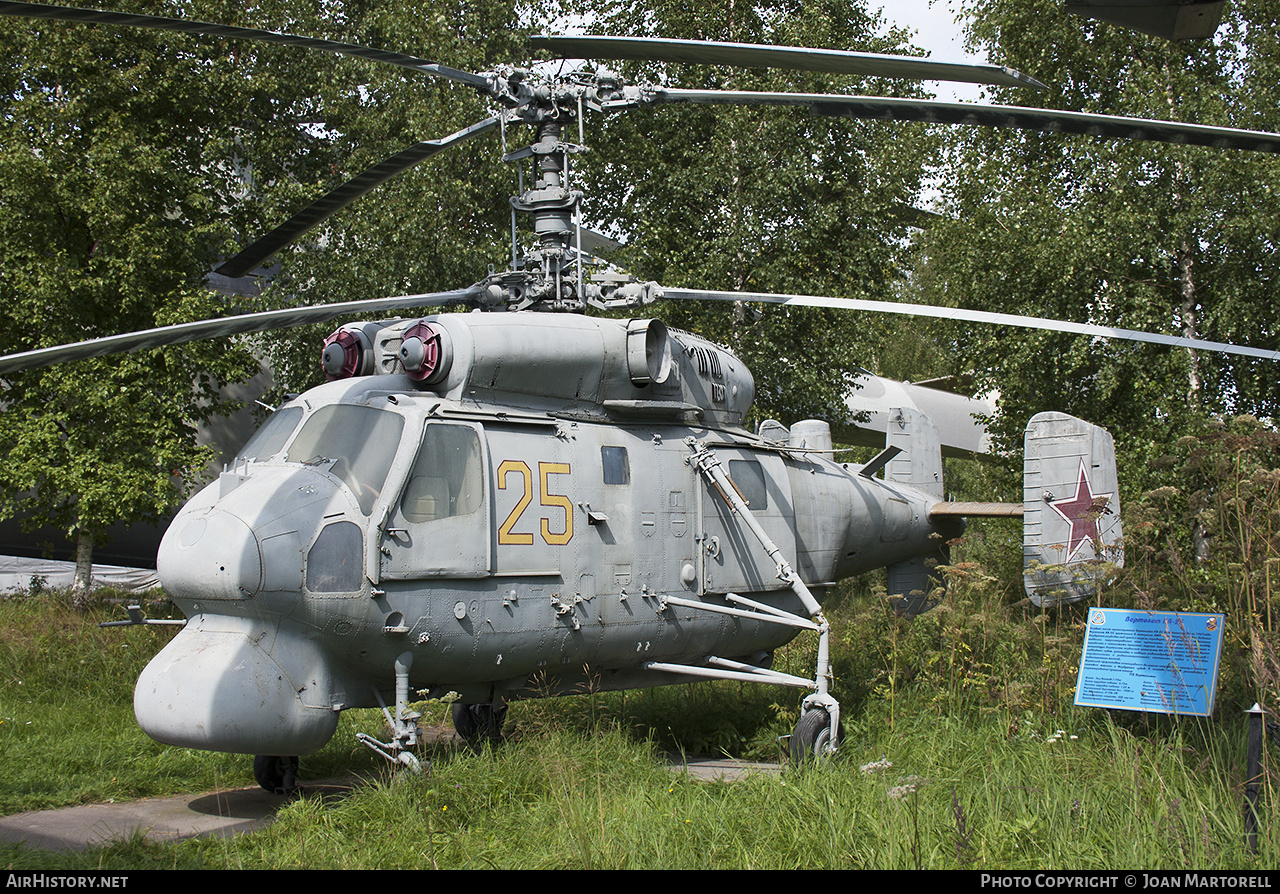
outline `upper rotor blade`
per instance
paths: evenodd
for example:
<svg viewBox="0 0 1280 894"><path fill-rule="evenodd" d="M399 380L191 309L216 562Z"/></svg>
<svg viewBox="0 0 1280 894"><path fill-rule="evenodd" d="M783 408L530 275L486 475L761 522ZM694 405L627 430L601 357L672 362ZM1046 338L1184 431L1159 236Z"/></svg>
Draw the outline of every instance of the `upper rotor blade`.
<svg viewBox="0 0 1280 894"><path fill-rule="evenodd" d="M450 68L431 61L405 54L324 39L306 37L255 29L147 15L26 3L0 2L0 15L99 24L139 27L302 47L394 65L460 82L484 90L490 88L490 80L477 74Z"/></svg>
<svg viewBox="0 0 1280 894"><path fill-rule="evenodd" d="M634 99L603 103L603 108L622 107L635 102L744 105L749 106L804 106L819 114L867 119L974 125L1162 142L1275 153L1280 151L1280 135L1242 129L1048 109L886 97L649 88L638 92Z"/></svg>
<svg viewBox="0 0 1280 894"><path fill-rule="evenodd" d="M160 348L204 339L286 328L327 321L340 316L470 302L481 291L478 285L463 290L400 296L276 310L173 325L8 355L0 357L0 375L72 361L130 351Z"/></svg>
<svg viewBox="0 0 1280 894"><path fill-rule="evenodd" d="M936 80L1046 89L1045 85L1033 78L1003 66L940 62L923 58L837 50L676 39L574 35L570 36L537 36L529 39L531 48L548 50L567 58L619 59L744 67L775 68L921 80Z"/></svg>
<svg viewBox="0 0 1280 894"><path fill-rule="evenodd" d="M1280 351L1253 348L1225 343L1180 337L1112 327L1001 313L977 311L959 308L858 299L748 292L730 292L663 288L663 296L670 299L689 300L752 301L794 306L821 307L929 317L1060 332L1106 338L1138 341L1197 350L1218 352L1269 360L1280 360Z"/></svg>
<svg viewBox="0 0 1280 894"><path fill-rule="evenodd" d="M499 125L499 118L491 117L444 138L420 142L368 169L312 203L285 222L267 233L220 266L215 272L233 278L245 275L328 218L354 201L388 180L422 161L471 138L491 131Z"/></svg>
<svg viewBox="0 0 1280 894"><path fill-rule="evenodd" d="M622 248L622 244L596 231L583 227L578 232L579 237L578 247L583 251L592 256L599 257L603 254L615 252Z"/></svg>

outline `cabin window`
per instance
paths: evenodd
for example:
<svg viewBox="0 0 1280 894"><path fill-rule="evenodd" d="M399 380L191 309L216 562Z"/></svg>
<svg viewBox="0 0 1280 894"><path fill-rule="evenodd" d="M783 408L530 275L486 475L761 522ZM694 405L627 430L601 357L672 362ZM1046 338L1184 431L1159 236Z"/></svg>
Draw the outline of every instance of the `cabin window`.
<svg viewBox="0 0 1280 894"><path fill-rule="evenodd" d="M483 469L480 440L475 430L462 426L430 424L426 429L422 445L402 497L401 510L406 521L418 523L471 514L481 509L483 494Z"/></svg>
<svg viewBox="0 0 1280 894"><path fill-rule="evenodd" d="M308 554L306 564L306 589L316 593L354 592L361 589L363 582L363 541L361 529L353 522L343 521L327 525L321 532Z"/></svg>
<svg viewBox="0 0 1280 894"><path fill-rule="evenodd" d="M322 407L309 417L288 449L285 461L325 467L328 472L344 481L356 497L362 512L369 515L381 491L399 444L403 428L403 418L397 414L365 406L340 404Z"/></svg>
<svg viewBox="0 0 1280 894"><path fill-rule="evenodd" d="M602 446L601 452L603 471L603 482L607 485L624 485L629 483L630 479L629 460L626 447Z"/></svg>
<svg viewBox="0 0 1280 894"><path fill-rule="evenodd" d="M237 454L237 459L265 461L281 452L286 442L295 429L303 414L303 409L298 406L284 408L272 414L254 434Z"/></svg>
<svg viewBox="0 0 1280 894"><path fill-rule="evenodd" d="M768 509L767 494L763 469L759 462L752 460L730 460L729 465L729 475L751 511L759 511Z"/></svg>

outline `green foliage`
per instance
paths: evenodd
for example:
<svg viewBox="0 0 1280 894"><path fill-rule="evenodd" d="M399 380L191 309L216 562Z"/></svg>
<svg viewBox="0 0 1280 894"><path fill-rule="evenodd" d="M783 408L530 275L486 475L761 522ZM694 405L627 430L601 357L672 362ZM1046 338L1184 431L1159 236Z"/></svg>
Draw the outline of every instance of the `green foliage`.
<svg viewBox="0 0 1280 894"><path fill-rule="evenodd" d="M446 135L488 114L475 92L385 66L310 51L139 29L6 19L0 25L4 105L0 132L0 317L6 353L253 309L233 306L204 287L205 276L218 261L331 188L414 142ZM258 372L258 362L242 344L223 339L13 375L1 385L6 414L0 447L10 460L0 471L0 514L99 538L113 523L157 519L181 501L183 482L203 481L210 453L194 443L198 424L233 409L220 388ZM506 231L508 176L491 141L480 151L468 146L435 165L431 180L407 175L381 187L379 196L317 231L275 269L272 290L257 306L351 299L469 284L484 276ZM386 45L478 70L515 57L514 5L437 2L425 16L416 3L318 5L302 0L274 0L233 7L219 0L121 4L137 11ZM317 333L267 341L256 350L274 364L282 389L315 384Z"/></svg>
<svg viewBox="0 0 1280 894"><path fill-rule="evenodd" d="M202 286L205 275L259 205L244 198L246 169L266 183L282 169L258 154L299 131L297 102L312 76L296 70L290 87L255 82L219 42L140 30L6 19L0 25L0 191L0 319L6 351L31 349L226 313L225 303ZM170 509L181 496L179 481L200 478L209 454L194 444L197 424L228 409L218 392L223 384L244 379L257 367L247 352L223 340L77 363L10 376L0 391L6 409L0 449L9 459L0 470L0 514L98 536L114 522L153 519ZM145 4L149 12L226 13L225 4ZM238 115L266 122L253 136L240 132ZM256 198L266 202L270 190L263 187Z"/></svg>
<svg viewBox="0 0 1280 894"><path fill-rule="evenodd" d="M1152 463L1167 482L1143 494L1126 516L1126 547L1128 566L1123 583L1132 590L1135 607L1169 610L1221 612L1225 615L1222 693L1227 711L1256 701L1270 709L1280 704L1280 521L1280 433L1250 417L1206 423L1174 443Z"/></svg>
<svg viewBox="0 0 1280 894"><path fill-rule="evenodd" d="M1278 346L1271 318L1280 223L1273 200L1280 165L1274 157L1253 153L976 128L950 131L943 219L921 241L931 269L920 285L931 302L1206 338L1270 348ZM1171 42L1063 14L1048 0L975 0L963 3L970 46L995 62L1029 72L1051 86L1047 94L1016 90L993 90L995 100L1083 111L1275 130L1280 124L1273 101L1277 69L1274 2L1231 3L1221 40ZM1050 409L1068 411L1114 430L1124 453L1131 441L1162 443L1176 437L1190 419L1204 410L1274 414L1279 396L1270 363L1222 355L1047 333L1026 334L985 328L954 331L957 349L1001 395L1001 433L1011 446L1029 414Z"/></svg>
<svg viewBox="0 0 1280 894"><path fill-rule="evenodd" d="M938 146L923 127L831 118L794 110L713 106L655 106L604 119L587 140L593 150L580 160L587 187L587 213L597 226L626 243L616 260L637 276L673 287L889 298L902 275L910 209ZM807 417L840 418L851 376L870 359L888 327L836 311L708 304L654 308L670 324L715 338L736 351L753 371L757 388L757 415L791 421ZM602 33L822 47L886 53L913 52L903 34L890 31L864 0L829 0L806 4L778 0L764 4L711 3L698 5L664 2L637 7L587 2ZM922 95L919 86L894 81L771 70L636 64L621 66L628 78L656 80L680 88L774 91L880 93L897 96Z"/></svg>
<svg viewBox="0 0 1280 894"><path fill-rule="evenodd" d="M515 172L501 161L502 147L493 135L470 141L397 176L337 214L270 263L274 272L264 303L271 306L326 303L463 288L478 281L509 258L510 197L515 191ZM291 203L263 222L265 230L370 167L420 141L442 138L488 117L493 112L475 91L426 75L368 62L323 58L329 74L319 80L314 103L325 112L327 167L310 179L296 178ZM480 4L444 0L427 5L411 2L343 4L340 10L326 7L307 20L304 32L417 55L463 70L486 71L521 60L523 31L514 1ZM320 343L338 324L330 323L257 338L257 343L270 362L280 392L298 392L324 381L318 361Z"/></svg>

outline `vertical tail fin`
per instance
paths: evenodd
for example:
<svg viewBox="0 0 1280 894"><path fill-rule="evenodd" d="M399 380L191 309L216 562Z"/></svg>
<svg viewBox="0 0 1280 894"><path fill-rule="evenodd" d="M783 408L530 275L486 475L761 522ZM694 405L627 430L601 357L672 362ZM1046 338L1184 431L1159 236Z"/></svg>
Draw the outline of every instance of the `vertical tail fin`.
<svg viewBox="0 0 1280 894"><path fill-rule="evenodd" d="M1024 585L1029 598L1038 606L1072 602L1091 597L1124 561L1114 445L1111 435L1102 428L1061 413L1043 413L1033 417L1025 432L1024 487Z"/></svg>
<svg viewBox="0 0 1280 894"><path fill-rule="evenodd" d="M937 428L929 417L917 410L906 408L896 408L889 411L886 429L886 447L901 450L885 466L885 478L942 499L944 492L942 469L941 442ZM947 545L939 541L937 554L930 556L919 556L887 566L887 593L893 606L902 614L913 616L928 610L938 603L930 596L946 582L932 569L950 563Z"/></svg>

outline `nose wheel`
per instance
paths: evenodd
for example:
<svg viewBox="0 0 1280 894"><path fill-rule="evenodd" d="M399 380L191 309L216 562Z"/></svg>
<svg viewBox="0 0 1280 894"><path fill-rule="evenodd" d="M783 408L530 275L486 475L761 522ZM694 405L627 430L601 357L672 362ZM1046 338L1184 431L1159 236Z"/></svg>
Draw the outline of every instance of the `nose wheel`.
<svg viewBox="0 0 1280 894"><path fill-rule="evenodd" d="M254 759L253 768L255 779L264 790L277 795L288 795L297 789L297 774L300 760L295 756L278 756L256 755Z"/></svg>

